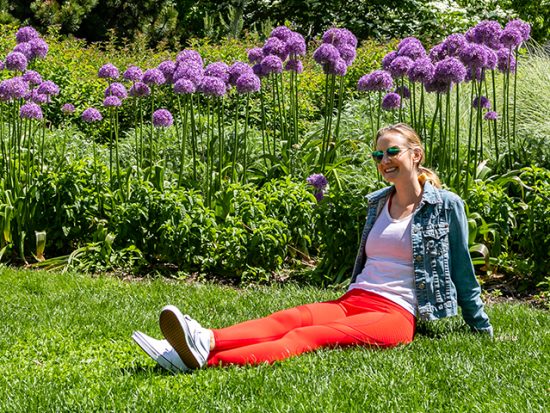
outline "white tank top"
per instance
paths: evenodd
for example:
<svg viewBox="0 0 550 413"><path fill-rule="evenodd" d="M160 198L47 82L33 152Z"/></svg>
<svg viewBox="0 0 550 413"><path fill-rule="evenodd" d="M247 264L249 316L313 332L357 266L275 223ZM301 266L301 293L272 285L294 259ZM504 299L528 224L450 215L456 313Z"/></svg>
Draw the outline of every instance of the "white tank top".
<svg viewBox="0 0 550 413"><path fill-rule="evenodd" d="M414 285L414 273L412 257L412 249L411 230L412 214L402 219L394 219L390 216L387 201L382 211L376 220L368 236L365 248L367 258L365 266L362 271L357 277L355 282L350 285L349 290L359 288L379 294L400 305L415 316L417 303Z"/></svg>

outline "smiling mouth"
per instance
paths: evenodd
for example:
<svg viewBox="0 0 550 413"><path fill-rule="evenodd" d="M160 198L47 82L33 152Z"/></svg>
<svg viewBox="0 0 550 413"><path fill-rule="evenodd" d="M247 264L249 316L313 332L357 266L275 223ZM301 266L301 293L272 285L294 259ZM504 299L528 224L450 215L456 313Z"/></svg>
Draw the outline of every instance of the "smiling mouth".
<svg viewBox="0 0 550 413"><path fill-rule="evenodd" d="M398 169L395 167L390 167L392 168L388 168L384 170L384 172L389 173L393 172Z"/></svg>

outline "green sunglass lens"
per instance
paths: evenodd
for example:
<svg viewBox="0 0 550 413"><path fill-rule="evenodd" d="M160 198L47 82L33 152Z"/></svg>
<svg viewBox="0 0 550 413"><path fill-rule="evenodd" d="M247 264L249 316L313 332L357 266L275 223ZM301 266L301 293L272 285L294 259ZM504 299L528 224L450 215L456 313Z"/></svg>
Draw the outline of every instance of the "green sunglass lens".
<svg viewBox="0 0 550 413"><path fill-rule="evenodd" d="M387 152L388 156L394 156L400 153L401 152L401 148L397 147L392 147L388 148L386 152Z"/></svg>
<svg viewBox="0 0 550 413"><path fill-rule="evenodd" d="M384 153L383 151L373 151L371 155L375 161L379 162L383 159Z"/></svg>

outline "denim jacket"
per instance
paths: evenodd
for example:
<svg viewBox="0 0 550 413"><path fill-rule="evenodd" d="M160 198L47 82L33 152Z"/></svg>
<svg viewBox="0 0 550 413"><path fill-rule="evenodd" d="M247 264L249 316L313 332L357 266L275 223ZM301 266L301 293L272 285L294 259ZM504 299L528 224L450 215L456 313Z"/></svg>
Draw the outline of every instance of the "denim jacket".
<svg viewBox="0 0 550 413"><path fill-rule="evenodd" d="M473 330L483 332L492 336L493 330L480 297L481 289L475 275L468 247L468 228L462 199L452 192L435 188L428 180L424 185L423 195L420 203L414 212L411 226L412 254L419 320L433 320L458 314L457 304L461 307L464 320ZM368 207L366 221L352 275L352 283L362 271L366 261L365 245L368 235L393 188L392 185L367 195Z"/></svg>

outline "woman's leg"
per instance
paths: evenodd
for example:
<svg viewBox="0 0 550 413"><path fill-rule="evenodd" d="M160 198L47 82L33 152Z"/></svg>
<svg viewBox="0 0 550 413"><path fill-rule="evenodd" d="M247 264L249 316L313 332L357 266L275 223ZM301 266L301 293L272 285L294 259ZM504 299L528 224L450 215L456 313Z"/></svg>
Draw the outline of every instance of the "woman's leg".
<svg viewBox="0 0 550 413"><path fill-rule="evenodd" d="M215 347L212 353L225 350L278 339L288 333L288 332L297 328L319 324L324 324L342 318L346 316L346 310L339 304L342 298L332 301L303 305L277 312L263 318L247 321L225 328L212 330L214 337Z"/></svg>
<svg viewBox="0 0 550 413"><path fill-rule="evenodd" d="M249 364L270 363L322 347L345 346L363 344L384 347L389 347L412 341L415 327L415 320L413 315L397 307L395 310L366 312L342 318L336 321L331 321L323 325L314 325L295 328L277 339L226 350L212 351L207 363L210 367L221 364L235 364L242 365Z"/></svg>

